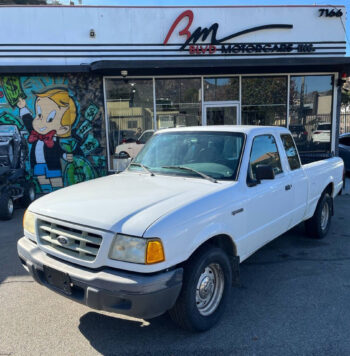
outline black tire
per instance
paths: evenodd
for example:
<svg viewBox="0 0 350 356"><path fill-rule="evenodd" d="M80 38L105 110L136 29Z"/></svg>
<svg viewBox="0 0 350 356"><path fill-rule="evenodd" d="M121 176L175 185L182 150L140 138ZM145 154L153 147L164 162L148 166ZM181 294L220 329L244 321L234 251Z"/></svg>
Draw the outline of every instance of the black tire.
<svg viewBox="0 0 350 356"><path fill-rule="evenodd" d="M9 194L7 192L3 192L0 196L0 219L3 220L8 220L12 218L14 209L13 201ZM12 205L12 209L11 207Z"/></svg>
<svg viewBox="0 0 350 356"><path fill-rule="evenodd" d="M333 205L333 201L331 197L328 193L324 193L321 197L317 205L314 215L309 219L305 221L305 226L307 234L311 237L317 239L321 239L325 237L330 229L332 213ZM326 213L327 217L324 217Z"/></svg>
<svg viewBox="0 0 350 356"><path fill-rule="evenodd" d="M27 207L34 201L36 197L35 188L34 184L30 182L26 182L24 185L24 191L23 196L20 200L20 202L21 206L26 208Z"/></svg>
<svg viewBox="0 0 350 356"><path fill-rule="evenodd" d="M192 257L184 268L183 286L175 305L169 312L171 319L181 327L187 330L196 332L208 330L218 322L224 311L231 288L232 282L232 268L228 257L223 250L219 248L207 246L200 250ZM213 309L209 315L203 315L205 309L201 307L201 303L196 300L196 296L200 296L198 285L205 286L202 290L206 294L208 290L205 288L208 287L210 295L210 284L203 284L206 273L205 271L210 271L210 266L222 272L216 280L221 282L214 283L214 291L222 290L222 294L213 292L212 296L205 306L209 307L216 299L218 304ZM213 298L221 294L221 298ZM213 276L218 276L214 272ZM221 289L217 288L221 285Z"/></svg>

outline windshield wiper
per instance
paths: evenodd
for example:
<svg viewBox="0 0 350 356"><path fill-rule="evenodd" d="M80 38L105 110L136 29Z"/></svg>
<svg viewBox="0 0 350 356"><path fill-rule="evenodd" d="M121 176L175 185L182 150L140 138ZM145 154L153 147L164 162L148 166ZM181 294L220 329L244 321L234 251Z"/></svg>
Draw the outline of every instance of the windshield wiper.
<svg viewBox="0 0 350 356"><path fill-rule="evenodd" d="M131 162L130 165L131 167L131 165L138 166L142 168L150 174L151 176L155 176L155 174L146 166L140 163L135 162Z"/></svg>
<svg viewBox="0 0 350 356"><path fill-rule="evenodd" d="M217 180L203 173L191 168L184 166L163 166L160 168L169 169L180 169L189 171L193 172L202 177L214 183L217 183Z"/></svg>

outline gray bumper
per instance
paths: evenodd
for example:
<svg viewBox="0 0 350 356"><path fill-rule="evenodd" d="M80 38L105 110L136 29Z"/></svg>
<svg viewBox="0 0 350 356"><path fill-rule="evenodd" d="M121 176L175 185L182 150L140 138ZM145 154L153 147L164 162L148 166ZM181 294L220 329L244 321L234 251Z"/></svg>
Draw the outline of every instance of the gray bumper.
<svg viewBox="0 0 350 356"><path fill-rule="evenodd" d="M86 305L95 309L108 311L140 318L149 319L161 315L173 306L181 290L183 269L178 268L171 271L148 275L121 271L106 267L98 270L94 270L72 264L59 260L48 255L39 249L37 245L26 238L21 238L17 243L18 254L24 267L38 283L44 285L58 293L66 297ZM46 266L69 275L72 287L70 296L49 284L45 277L43 266Z"/></svg>

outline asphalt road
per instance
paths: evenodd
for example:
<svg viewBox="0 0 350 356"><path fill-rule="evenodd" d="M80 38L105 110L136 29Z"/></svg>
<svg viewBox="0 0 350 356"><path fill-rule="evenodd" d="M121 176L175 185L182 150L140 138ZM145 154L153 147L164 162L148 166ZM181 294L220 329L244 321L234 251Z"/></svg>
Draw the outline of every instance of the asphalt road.
<svg viewBox="0 0 350 356"><path fill-rule="evenodd" d="M115 314L96 312L86 307L68 300L33 282L21 266L16 253L16 242L22 234L22 220L23 210L16 210L14 219L8 222L0 222L0 355L212 355L350 355L350 194L336 198L335 204L336 212L329 235L322 241L308 239L300 226L285 234L263 248L241 265L242 288L232 288L231 301L220 324L208 332L200 334L191 334L177 328L167 315L148 321L121 317Z"/></svg>

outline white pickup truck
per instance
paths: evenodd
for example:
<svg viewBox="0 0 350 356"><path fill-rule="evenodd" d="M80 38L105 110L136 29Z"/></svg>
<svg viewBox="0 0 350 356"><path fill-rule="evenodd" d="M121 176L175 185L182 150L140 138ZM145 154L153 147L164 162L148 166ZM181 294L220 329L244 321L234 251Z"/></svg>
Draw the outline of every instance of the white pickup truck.
<svg viewBox="0 0 350 356"><path fill-rule="evenodd" d="M125 172L74 185L42 197L30 205L24 217L24 237L18 241L18 253L23 265L36 281L65 296L93 308L148 319L169 312L173 320L186 329L197 331L207 330L219 320L229 299L230 287L239 282L239 264L261 247L301 222L305 220L306 230L313 238L322 238L328 233L333 212L333 200L342 188L343 160L334 157L305 165L301 164L292 136L286 128L245 126L209 126L161 130L155 133Z"/></svg>

